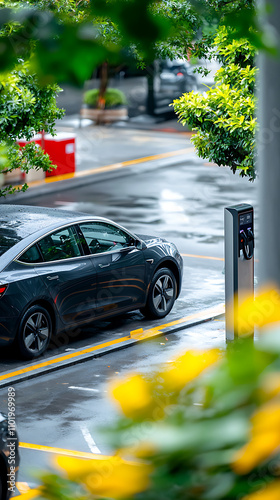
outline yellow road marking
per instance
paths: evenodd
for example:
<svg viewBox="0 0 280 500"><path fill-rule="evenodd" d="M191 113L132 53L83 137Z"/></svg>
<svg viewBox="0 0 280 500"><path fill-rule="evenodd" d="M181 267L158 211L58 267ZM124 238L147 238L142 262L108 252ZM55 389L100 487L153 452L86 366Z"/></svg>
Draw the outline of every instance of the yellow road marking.
<svg viewBox="0 0 280 500"><path fill-rule="evenodd" d="M23 494L30 490L30 488L27 482L16 482L16 486L18 490L21 493L19 494Z"/></svg>
<svg viewBox="0 0 280 500"><path fill-rule="evenodd" d="M121 338L110 341L77 351L61 356L33 365L11 372L5 374L0 376L0 381L11 378L27 373L33 372L38 369L53 365L67 360L77 358L85 354L91 353L98 350L118 344L120 344L128 340L133 339L139 340L148 338L160 334L161 331L169 327L175 326L191 320L206 317L210 318L224 313L224 304L220 304L212 309L208 309L173 321L147 330L140 329L131 331L129 335Z"/></svg>
<svg viewBox="0 0 280 500"><path fill-rule="evenodd" d="M209 256L205 256L193 254L188 254L182 253L180 254L184 257L189 257L205 259L221 261L224 261L224 258L215 257Z"/></svg>
<svg viewBox="0 0 280 500"><path fill-rule="evenodd" d="M87 459L105 459L109 457L106 455L96 454L88 452L81 452L73 450L66 449L46 446L29 443L20 442L19 444L20 448L23 448L38 451L49 453L57 454Z"/></svg>
<svg viewBox="0 0 280 500"><path fill-rule="evenodd" d="M152 337L159 334L163 330L169 327L176 326L191 320L197 319L201 319L206 316L206 312L208 317L215 316L224 313L225 307L223 303L209 310L200 312L182 318L178 320L175 320L166 324L160 325L156 327L147 330L139 329L130 332L131 338L139 340L147 338Z"/></svg>
<svg viewBox="0 0 280 500"><path fill-rule="evenodd" d="M93 175L99 173L111 171L146 162L151 161L183 155L194 151L194 147L192 147L182 149L160 154L144 157L133 160L129 160L104 166L86 170L54 176L48 177L41 181L34 181L28 182L29 187L33 187L59 181L66 180L72 178L77 178L89 175ZM18 188L22 185L19 185L15 188Z"/></svg>
<svg viewBox="0 0 280 500"><path fill-rule="evenodd" d="M14 496L11 498L14 500L30 500L39 496L40 496L40 486L39 488L31 489L28 490L20 495Z"/></svg>
<svg viewBox="0 0 280 500"><path fill-rule="evenodd" d="M96 351L96 350L111 346L118 343L123 342L130 339L130 336L126 336L118 339L101 344L98 344L92 347L85 349L81 351L70 353L66 355L59 357L27 367L13 372L10 372L4 375L0 376L0 381L9 378L19 375L37 370L39 368L43 368L57 363L68 359L75 358L81 355Z"/></svg>

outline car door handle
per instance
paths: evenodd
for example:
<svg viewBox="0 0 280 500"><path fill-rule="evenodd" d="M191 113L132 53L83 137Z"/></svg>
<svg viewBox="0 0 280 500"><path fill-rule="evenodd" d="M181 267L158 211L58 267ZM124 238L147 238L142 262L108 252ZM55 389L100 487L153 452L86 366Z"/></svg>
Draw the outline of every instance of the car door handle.
<svg viewBox="0 0 280 500"><path fill-rule="evenodd" d="M110 263L104 265L103 264L99 264L100 269L101 268L105 268L110 266Z"/></svg>
<svg viewBox="0 0 280 500"><path fill-rule="evenodd" d="M55 280L59 279L59 276L57 275L53 276L47 276L47 279L51 281L51 280Z"/></svg>

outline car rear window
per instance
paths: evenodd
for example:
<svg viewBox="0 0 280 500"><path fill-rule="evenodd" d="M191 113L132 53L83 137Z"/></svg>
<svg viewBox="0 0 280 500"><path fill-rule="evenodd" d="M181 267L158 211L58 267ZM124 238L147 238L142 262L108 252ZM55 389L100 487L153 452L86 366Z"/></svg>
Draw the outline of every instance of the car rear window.
<svg viewBox="0 0 280 500"><path fill-rule="evenodd" d="M34 245L28 249L19 259L19 261L26 263L35 263L42 262L42 258L36 245Z"/></svg>

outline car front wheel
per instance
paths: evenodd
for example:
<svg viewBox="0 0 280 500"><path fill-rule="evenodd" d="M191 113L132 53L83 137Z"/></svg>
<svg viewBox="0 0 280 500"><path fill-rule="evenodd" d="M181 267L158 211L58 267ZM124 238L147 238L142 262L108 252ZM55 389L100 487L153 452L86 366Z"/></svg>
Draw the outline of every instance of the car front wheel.
<svg viewBox="0 0 280 500"><path fill-rule="evenodd" d="M49 344L52 332L52 324L50 316L46 309L38 305L34 305L27 310L23 316L20 325L18 333L18 345L21 355L26 359L31 359L40 356L47 348Z"/></svg>
<svg viewBox="0 0 280 500"><path fill-rule="evenodd" d="M157 271L154 275L150 285L146 306L141 309L142 314L150 318L162 318L166 316L171 310L174 304L176 297L177 285L176 280L172 271L167 268L162 268Z"/></svg>

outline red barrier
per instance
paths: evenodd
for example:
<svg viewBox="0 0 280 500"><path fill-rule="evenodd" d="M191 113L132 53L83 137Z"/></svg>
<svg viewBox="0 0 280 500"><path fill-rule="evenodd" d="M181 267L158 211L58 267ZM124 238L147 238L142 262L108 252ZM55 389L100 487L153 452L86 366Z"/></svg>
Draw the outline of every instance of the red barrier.
<svg viewBox="0 0 280 500"><path fill-rule="evenodd" d="M46 172L46 177L52 176L56 176L75 172L75 135L68 133L60 132L54 137L47 133L44 137L44 150L49 156L53 164L57 165L57 168L52 170L51 172Z"/></svg>

